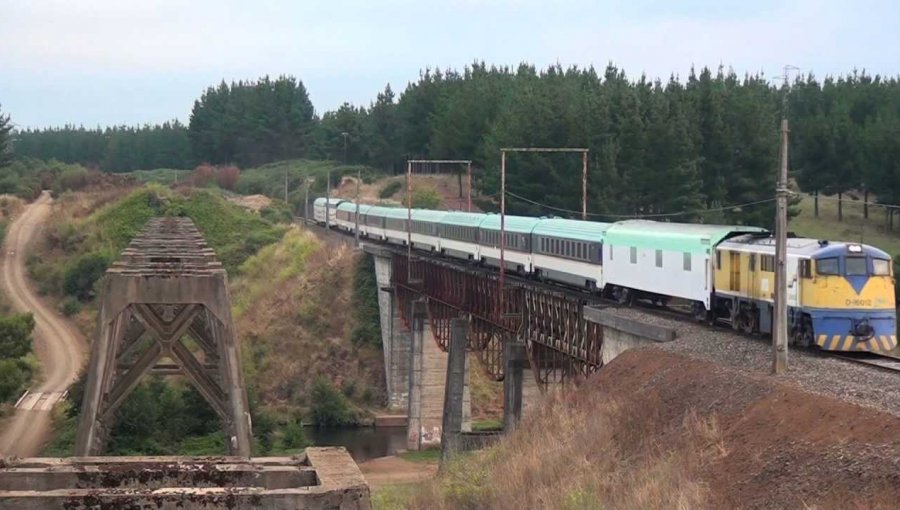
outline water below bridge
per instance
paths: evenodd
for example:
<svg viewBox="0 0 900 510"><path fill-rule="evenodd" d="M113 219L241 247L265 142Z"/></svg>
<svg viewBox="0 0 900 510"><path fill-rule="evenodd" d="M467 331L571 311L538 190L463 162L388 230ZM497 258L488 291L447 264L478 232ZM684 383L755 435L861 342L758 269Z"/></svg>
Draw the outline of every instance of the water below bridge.
<svg viewBox="0 0 900 510"><path fill-rule="evenodd" d="M308 439L316 446L342 446L346 448L354 460L359 463L372 459L395 454L399 451L406 449L407 431L406 427L372 427L329 429L323 428L309 427L304 430Z"/></svg>

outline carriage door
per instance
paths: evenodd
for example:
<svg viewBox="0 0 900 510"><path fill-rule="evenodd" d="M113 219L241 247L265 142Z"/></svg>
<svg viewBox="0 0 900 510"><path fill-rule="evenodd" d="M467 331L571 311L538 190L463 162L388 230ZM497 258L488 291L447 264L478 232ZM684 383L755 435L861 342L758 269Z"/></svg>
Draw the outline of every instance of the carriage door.
<svg viewBox="0 0 900 510"><path fill-rule="evenodd" d="M730 290L735 291L740 291L740 252L729 251L730 277Z"/></svg>

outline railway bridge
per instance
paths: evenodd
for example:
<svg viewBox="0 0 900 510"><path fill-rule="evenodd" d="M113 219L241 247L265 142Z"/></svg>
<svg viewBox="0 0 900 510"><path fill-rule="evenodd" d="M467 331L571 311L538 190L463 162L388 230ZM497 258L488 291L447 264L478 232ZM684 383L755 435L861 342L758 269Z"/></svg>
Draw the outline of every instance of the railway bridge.
<svg viewBox="0 0 900 510"><path fill-rule="evenodd" d="M408 414L408 449L418 449L440 441L444 406L453 397L445 391L452 386L446 376L454 322L464 319L466 359L477 359L492 379L504 384L504 427L512 427L538 395L571 379L591 374L624 348L646 340L665 341L674 338L671 331L617 317L598 296L527 279L506 277L502 288L497 270L468 264L463 261L424 253L409 254L405 248L392 245L365 243L362 248L375 259L388 394L392 407ZM468 394L463 384L463 431L467 421Z"/></svg>

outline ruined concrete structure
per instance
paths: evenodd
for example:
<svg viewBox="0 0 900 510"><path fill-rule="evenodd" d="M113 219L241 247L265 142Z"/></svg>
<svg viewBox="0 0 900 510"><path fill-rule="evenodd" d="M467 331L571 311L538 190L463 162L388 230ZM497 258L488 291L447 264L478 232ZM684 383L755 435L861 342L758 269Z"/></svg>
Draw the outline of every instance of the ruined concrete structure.
<svg viewBox="0 0 900 510"><path fill-rule="evenodd" d="M97 323L97 336L93 344L75 448L76 455L85 456L102 454L115 413L143 376L149 373L186 375L222 420L232 455L249 456L251 452L250 419L235 336L225 270L189 218L157 218L151 220L123 252L120 259L107 270L103 286ZM189 337L199 348L199 357L182 341Z"/></svg>
<svg viewBox="0 0 900 510"><path fill-rule="evenodd" d="M12 459L0 460L0 510L34 510L57 509L74 510L117 509L121 510L138 509L183 510L215 508L289 510L310 509L370 510L369 487L356 465L344 448L308 448L304 455L289 457L250 458L244 457L96 457Z"/></svg>

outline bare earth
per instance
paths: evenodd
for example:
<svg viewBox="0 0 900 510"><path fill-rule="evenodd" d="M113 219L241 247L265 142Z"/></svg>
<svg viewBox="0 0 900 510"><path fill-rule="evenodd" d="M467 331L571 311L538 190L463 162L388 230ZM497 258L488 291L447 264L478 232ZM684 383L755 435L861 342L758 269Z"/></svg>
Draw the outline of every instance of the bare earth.
<svg viewBox="0 0 900 510"><path fill-rule="evenodd" d="M50 435L52 404L59 399L76 377L84 359L86 342L73 325L58 314L54 308L40 299L27 282L25 263L27 248L49 215L52 200L48 192L44 192L36 201L26 207L22 213L10 226L4 242L2 257L2 278L0 282L14 308L22 312L31 311L34 315L36 326L34 336L35 351L41 364L40 384L30 390L30 396L20 403L14 415L3 424L3 429L0 433L0 455L35 456Z"/></svg>
<svg viewBox="0 0 900 510"><path fill-rule="evenodd" d="M396 456L389 456L369 460L360 464L360 469L371 488L379 488L387 485L413 483L425 481L434 477L438 467L436 462L412 462Z"/></svg>

